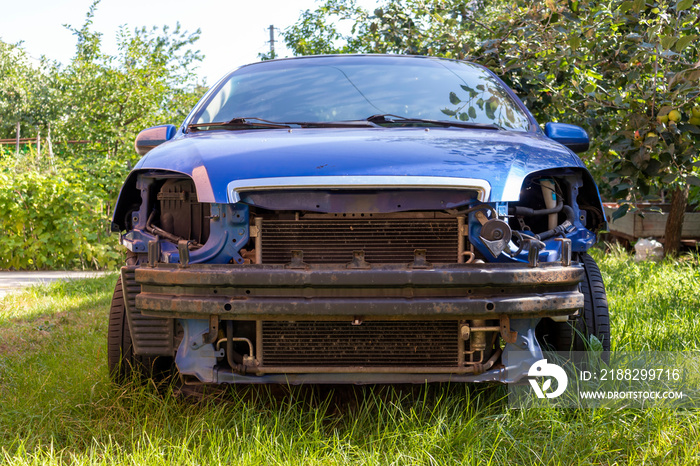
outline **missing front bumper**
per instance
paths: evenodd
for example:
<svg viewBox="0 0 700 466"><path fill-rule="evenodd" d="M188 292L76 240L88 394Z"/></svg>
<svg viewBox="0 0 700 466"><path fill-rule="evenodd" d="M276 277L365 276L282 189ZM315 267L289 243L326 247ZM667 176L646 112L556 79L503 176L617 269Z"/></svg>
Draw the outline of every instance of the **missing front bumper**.
<svg viewBox="0 0 700 466"><path fill-rule="evenodd" d="M348 374L361 376L354 381L412 381L485 380L479 374L488 371L492 380L504 381L497 335L507 344L503 352L504 360L510 346L540 352L533 331L539 318L570 315L583 306L583 296L578 289L584 268L575 263L569 266L545 264L535 268L517 264L457 264L422 268L398 265L373 266L364 268L326 265L287 267L280 265L190 265L185 267L165 264L135 268L135 280L141 288L134 301L136 309L145 316L178 319L185 331L175 359L181 374L193 376L203 383L243 383L251 377L272 382L284 379L291 382L353 379ZM245 335L235 334L235 340L251 342L241 361L226 361L233 347L224 347L234 336L222 333L225 321L250 322L257 330Z"/></svg>

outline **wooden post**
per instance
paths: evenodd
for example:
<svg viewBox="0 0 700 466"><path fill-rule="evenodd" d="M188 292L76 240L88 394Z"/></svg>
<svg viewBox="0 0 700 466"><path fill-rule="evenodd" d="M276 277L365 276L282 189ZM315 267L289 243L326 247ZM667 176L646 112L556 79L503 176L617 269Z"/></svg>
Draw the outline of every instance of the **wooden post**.
<svg viewBox="0 0 700 466"><path fill-rule="evenodd" d="M20 122L18 121L16 125L16 157L19 157L20 139Z"/></svg>
<svg viewBox="0 0 700 466"><path fill-rule="evenodd" d="M40 130L38 126L37 129L37 137L36 141L37 151L37 156L39 157L41 153Z"/></svg>
<svg viewBox="0 0 700 466"><path fill-rule="evenodd" d="M274 25L270 25L269 27L270 35L270 56L271 60L276 58L275 54L275 50L274 46L275 42L274 35Z"/></svg>
<svg viewBox="0 0 700 466"><path fill-rule="evenodd" d="M49 121L47 131L47 141L49 152L49 156L51 166L53 163L53 155L51 137L51 124Z"/></svg>

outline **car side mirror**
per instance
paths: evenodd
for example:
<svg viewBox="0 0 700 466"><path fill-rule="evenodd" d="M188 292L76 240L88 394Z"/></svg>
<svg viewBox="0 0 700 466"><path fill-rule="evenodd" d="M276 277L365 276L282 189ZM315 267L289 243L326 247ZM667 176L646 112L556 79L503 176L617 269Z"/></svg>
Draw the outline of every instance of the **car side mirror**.
<svg viewBox="0 0 700 466"><path fill-rule="evenodd" d="M576 153L580 153L589 149L590 141L588 134L584 129L578 126L569 124L549 122L545 124L545 135L551 139L563 145Z"/></svg>
<svg viewBox="0 0 700 466"><path fill-rule="evenodd" d="M135 140L135 149L138 154L142 156L147 154L151 150L157 146L173 138L177 131L177 127L171 124L165 125L155 126L141 131L137 136Z"/></svg>

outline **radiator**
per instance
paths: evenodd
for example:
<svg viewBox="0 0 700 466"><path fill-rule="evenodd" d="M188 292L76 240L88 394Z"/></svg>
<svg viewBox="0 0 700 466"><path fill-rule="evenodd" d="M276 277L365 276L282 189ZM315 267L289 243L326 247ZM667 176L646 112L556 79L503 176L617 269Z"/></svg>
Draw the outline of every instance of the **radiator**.
<svg viewBox="0 0 700 466"><path fill-rule="evenodd" d="M327 220L323 219L299 220L265 220L262 224L262 264L282 264L291 262L291 250L303 250L303 261L310 264L339 264L351 262L354 250L364 250L366 262L384 264L408 263L413 261L415 249L425 249L427 253L427 261L434 263L456 263L458 255L458 225L455 218L432 219L349 219Z"/></svg>

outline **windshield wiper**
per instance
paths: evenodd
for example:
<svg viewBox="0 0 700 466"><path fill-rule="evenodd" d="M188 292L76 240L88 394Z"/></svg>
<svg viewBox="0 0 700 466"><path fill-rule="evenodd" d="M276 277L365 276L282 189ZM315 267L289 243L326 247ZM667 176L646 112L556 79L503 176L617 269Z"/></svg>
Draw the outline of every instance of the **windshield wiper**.
<svg viewBox="0 0 700 466"><path fill-rule="evenodd" d="M290 128L291 126L287 124L270 121L261 118L253 117L247 117L239 118L241 117L224 122L200 123L188 125L188 129L197 130L204 128L249 128L253 127L260 128Z"/></svg>
<svg viewBox="0 0 700 466"><path fill-rule="evenodd" d="M323 128L346 127L378 127L378 125L373 122L365 120L345 120L343 121L329 121L307 122L286 122L286 124L295 125L305 128Z"/></svg>
<svg viewBox="0 0 700 466"><path fill-rule="evenodd" d="M390 114L377 114L366 118L366 121L378 124L397 124L401 125L406 124L426 124L443 127L473 128L478 129L501 130L500 126L494 124L456 121L436 120L429 119L411 118Z"/></svg>
<svg viewBox="0 0 700 466"><path fill-rule="evenodd" d="M252 127L263 128L284 128L286 129L294 127L307 128L323 128L346 127L379 127L376 123L366 120L328 121L320 121L316 122L312 121L275 122L255 117L247 117L243 118L235 118L229 121L225 122L204 123L190 124L188 128L194 130L198 130L202 128L237 128L241 127L246 128Z"/></svg>

